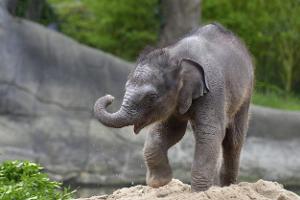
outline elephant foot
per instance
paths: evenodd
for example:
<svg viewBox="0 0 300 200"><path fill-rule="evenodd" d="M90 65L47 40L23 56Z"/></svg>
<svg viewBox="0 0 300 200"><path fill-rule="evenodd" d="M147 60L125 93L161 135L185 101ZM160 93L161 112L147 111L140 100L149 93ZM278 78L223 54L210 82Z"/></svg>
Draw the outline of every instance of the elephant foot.
<svg viewBox="0 0 300 200"><path fill-rule="evenodd" d="M213 184L203 184L199 183L201 184L195 184L195 183L193 184L192 182L191 187L191 191L194 192L200 192L208 190Z"/></svg>
<svg viewBox="0 0 300 200"><path fill-rule="evenodd" d="M221 184L220 184L222 187L232 185L230 184L234 184L238 181L237 180L235 177L231 177L221 176L221 182L220 180Z"/></svg>
<svg viewBox="0 0 300 200"><path fill-rule="evenodd" d="M169 183L172 179L172 172L169 170L159 173L147 172L146 181L147 185L151 187L156 188L163 186Z"/></svg>
<svg viewBox="0 0 300 200"><path fill-rule="evenodd" d="M213 184L213 180L207 178L203 176L193 177L192 175L191 190L193 192L199 192L208 190Z"/></svg>

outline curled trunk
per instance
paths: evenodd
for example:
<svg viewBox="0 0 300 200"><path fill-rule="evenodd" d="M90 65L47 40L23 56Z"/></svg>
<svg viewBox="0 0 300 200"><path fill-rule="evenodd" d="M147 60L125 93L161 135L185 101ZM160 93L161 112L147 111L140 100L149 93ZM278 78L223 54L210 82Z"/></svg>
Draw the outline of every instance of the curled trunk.
<svg viewBox="0 0 300 200"><path fill-rule="evenodd" d="M106 109L106 107L112 103L114 99L114 97L110 95L106 95L106 96L99 98L96 102L94 108L94 113L96 118L103 124L109 127L119 128L130 125L133 125L133 121L132 116L130 116L123 106L116 112L114 113L109 113Z"/></svg>

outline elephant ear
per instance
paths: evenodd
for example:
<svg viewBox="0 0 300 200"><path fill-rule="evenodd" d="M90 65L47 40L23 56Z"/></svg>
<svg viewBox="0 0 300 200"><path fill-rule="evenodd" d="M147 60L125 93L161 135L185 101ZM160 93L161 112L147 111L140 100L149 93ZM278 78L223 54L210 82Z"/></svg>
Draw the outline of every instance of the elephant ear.
<svg viewBox="0 0 300 200"><path fill-rule="evenodd" d="M191 105L193 100L198 98L209 92L209 88L205 72L202 66L197 62L191 59L184 58L179 62L180 72L179 79L180 77L181 85L178 101L178 110L180 114L183 114L187 112Z"/></svg>

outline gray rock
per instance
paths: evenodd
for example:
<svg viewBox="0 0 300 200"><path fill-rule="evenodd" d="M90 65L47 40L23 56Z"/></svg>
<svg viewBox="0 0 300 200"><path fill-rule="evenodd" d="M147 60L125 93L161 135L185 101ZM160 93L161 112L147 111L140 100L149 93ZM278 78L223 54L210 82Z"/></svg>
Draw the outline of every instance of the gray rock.
<svg viewBox="0 0 300 200"><path fill-rule="evenodd" d="M94 119L92 113L93 104L97 98L107 93L114 95L117 100L112 109L116 109L120 103L123 94L122 90L132 65L113 56L91 48L86 47L60 34L28 21L12 17L3 9L0 9L0 127L0 161L16 159L26 159L41 163L56 180L69 180L77 183L110 185L119 184L131 184L144 182L145 170L142 153L145 130L139 136L134 136L132 128L112 129L103 126ZM300 133L300 112L289 112L252 106L252 117L248 136L242 156L241 175L245 177L272 179L287 182L292 180L300 182ZM192 135L189 131L182 141L169 151L169 155L174 171L174 176L184 181L189 181L191 161L194 143ZM2 0L0 7L5 7Z"/></svg>

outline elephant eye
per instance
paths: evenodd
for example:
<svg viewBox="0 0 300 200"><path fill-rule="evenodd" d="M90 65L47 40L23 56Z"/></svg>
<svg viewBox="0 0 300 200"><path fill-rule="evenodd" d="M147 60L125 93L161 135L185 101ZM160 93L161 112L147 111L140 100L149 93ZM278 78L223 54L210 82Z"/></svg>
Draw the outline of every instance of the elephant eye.
<svg viewBox="0 0 300 200"><path fill-rule="evenodd" d="M145 97L145 98L147 101L151 101L155 100L158 96L158 94L154 92L150 92L152 93L148 93Z"/></svg>

